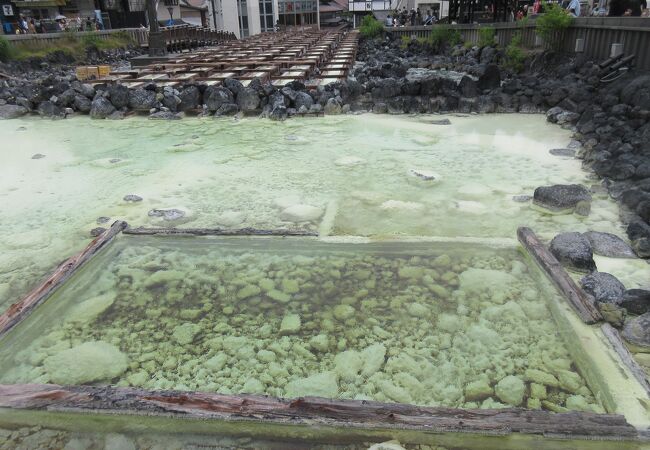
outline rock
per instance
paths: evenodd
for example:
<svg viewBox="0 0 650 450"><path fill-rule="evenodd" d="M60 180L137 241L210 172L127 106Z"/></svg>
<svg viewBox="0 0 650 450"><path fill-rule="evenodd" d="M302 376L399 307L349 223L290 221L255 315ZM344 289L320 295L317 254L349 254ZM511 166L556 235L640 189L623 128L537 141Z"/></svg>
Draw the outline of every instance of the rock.
<svg viewBox="0 0 650 450"><path fill-rule="evenodd" d="M123 374L127 368L127 357L117 347L102 341L90 341L60 352L45 359L44 364L45 371L50 381L57 384L70 385L77 385L100 381L108 381Z"/></svg>
<svg viewBox="0 0 650 450"><path fill-rule="evenodd" d="M552 149L548 152L552 155L556 156L571 157L575 157L576 153L576 150L571 148L555 148L557 149Z"/></svg>
<svg viewBox="0 0 650 450"><path fill-rule="evenodd" d="M149 119L152 120L179 120L183 117L183 113L175 113L171 111L158 111L153 113L149 114Z"/></svg>
<svg viewBox="0 0 650 450"><path fill-rule="evenodd" d="M355 313L355 309L352 306L344 304L334 306L333 314L335 318L341 321L344 321L353 317Z"/></svg>
<svg viewBox="0 0 650 450"><path fill-rule="evenodd" d="M622 336L629 342L634 345L646 350L650 349L650 312L648 312L626 321L623 329Z"/></svg>
<svg viewBox="0 0 650 450"><path fill-rule="evenodd" d="M591 246L588 239L581 234L576 232L560 233L554 237L550 244L550 251L562 264L580 272L591 272L596 270L596 265L593 259L593 254Z"/></svg>
<svg viewBox="0 0 650 450"><path fill-rule="evenodd" d="M74 109L80 112L85 113L89 113L92 107L92 103L91 100L84 96L80 95L76 95L73 101L72 105Z"/></svg>
<svg viewBox="0 0 650 450"><path fill-rule="evenodd" d="M327 102L324 107L324 113L327 115L336 115L341 114L341 108L342 110L340 103L334 98L330 98Z"/></svg>
<svg viewBox="0 0 650 450"><path fill-rule="evenodd" d="M116 293L107 293L96 296L77 304L72 308L70 310L65 318L65 322L75 322L85 324L92 322L105 311L112 306L116 297Z"/></svg>
<svg viewBox="0 0 650 450"><path fill-rule="evenodd" d="M354 382L360 371L363 363L359 353L353 350L348 350L336 355L334 359L335 371L341 380L348 382Z"/></svg>
<svg viewBox="0 0 650 450"><path fill-rule="evenodd" d="M621 307L626 309L628 313L641 315L650 311L650 290L638 289L631 289L626 291L620 303Z"/></svg>
<svg viewBox="0 0 650 450"><path fill-rule="evenodd" d="M592 197L588 190L584 186L578 185L554 185L552 186L542 186L535 189L533 197L534 204L552 211L560 212L569 210L573 210L577 212L584 212L586 205L590 205Z"/></svg>
<svg viewBox="0 0 650 450"><path fill-rule="evenodd" d="M428 121L427 123L434 125L451 125L451 121L448 119L438 119L436 120Z"/></svg>
<svg viewBox="0 0 650 450"><path fill-rule="evenodd" d="M42 154L38 153L36 153L30 158L34 160L45 158L46 156Z"/></svg>
<svg viewBox="0 0 650 450"><path fill-rule="evenodd" d="M439 180L440 176L432 171L419 169L410 169L408 174L421 180L430 182L432 181Z"/></svg>
<svg viewBox="0 0 650 450"><path fill-rule="evenodd" d="M97 225L98 224L102 224L107 223L110 219L110 217L102 216L98 217L96 220Z"/></svg>
<svg viewBox="0 0 650 450"><path fill-rule="evenodd" d="M536 383L540 385L555 387L559 387L559 382L556 377L548 373L541 370L535 369L526 369L524 373L524 379L527 381Z"/></svg>
<svg viewBox="0 0 650 450"><path fill-rule="evenodd" d="M259 108L260 102L259 94L254 90L250 88L246 87L241 90L237 95L237 104L240 110L244 112L251 112L256 110Z"/></svg>
<svg viewBox="0 0 650 450"><path fill-rule="evenodd" d="M385 357L387 350L383 344L377 343L364 349L361 353L361 358L363 362L361 371L361 375L367 378L379 371L385 362Z"/></svg>
<svg viewBox="0 0 650 450"><path fill-rule="evenodd" d="M65 116L64 111L52 101L44 101L46 102L41 102L38 106L37 110L38 114L44 117L55 118L61 118Z"/></svg>
<svg viewBox="0 0 650 450"><path fill-rule="evenodd" d="M201 95L200 91L197 87L193 85L189 85L180 90L179 94L180 102L177 106L177 110L185 112L192 110L197 110L200 106Z"/></svg>
<svg viewBox="0 0 650 450"><path fill-rule="evenodd" d="M116 109L120 109L128 106L129 102L129 91L127 87L121 84L110 84L107 90L109 97L110 101Z"/></svg>
<svg viewBox="0 0 650 450"><path fill-rule="evenodd" d="M514 406L519 406L523 401L525 390L525 385L523 381L517 377L510 375L500 380L496 385L495 392L498 398L505 403Z"/></svg>
<svg viewBox="0 0 650 450"><path fill-rule="evenodd" d="M580 281L582 288L588 293L594 296L597 302L617 304L620 304L625 294L625 287L618 279L609 273L601 272L592 272L592 273L582 278Z"/></svg>
<svg viewBox="0 0 650 450"><path fill-rule="evenodd" d="M4 104L6 105L0 105L0 120L12 119L17 118L23 116L29 112L28 109L22 106L16 105Z"/></svg>
<svg viewBox="0 0 650 450"><path fill-rule="evenodd" d="M129 91L129 96L128 105L131 110L138 111L148 111L152 108L156 106L157 101L156 96L156 92L154 91L143 89L133 89Z"/></svg>
<svg viewBox="0 0 650 450"><path fill-rule="evenodd" d="M295 94L295 99L293 99L294 108L299 109L304 106L308 109L314 104L313 100L311 96L305 92L300 91Z"/></svg>
<svg viewBox="0 0 650 450"><path fill-rule="evenodd" d="M215 113L215 117L228 116L232 116L238 113L239 111L238 107L236 104L232 103L224 103L217 109Z"/></svg>
<svg viewBox="0 0 650 450"><path fill-rule="evenodd" d="M287 119L288 115L287 108L284 106L279 105L274 107L268 116L269 119L276 121L282 121Z"/></svg>
<svg viewBox="0 0 650 450"><path fill-rule="evenodd" d="M495 89L499 87L501 82L500 71L496 64L487 64L484 68L479 76L478 82L477 84L479 89L484 90L490 90Z"/></svg>
<svg viewBox="0 0 650 450"><path fill-rule="evenodd" d="M92 101L90 109L90 117L94 119L104 119L117 110L112 103L106 98L101 96Z"/></svg>
<svg viewBox="0 0 650 450"><path fill-rule="evenodd" d="M229 79L224 80L223 84L228 90L232 92L233 95L239 95L239 94L244 88L244 87L240 81L236 79L231 78L227 78Z"/></svg>
<svg viewBox="0 0 650 450"><path fill-rule="evenodd" d="M219 87L209 86L204 93L204 101L209 111L217 111L222 105L227 104L234 104L234 97L231 91L223 87Z"/></svg>
<svg viewBox="0 0 650 450"><path fill-rule="evenodd" d="M123 200L127 202L133 202L133 203L142 201L143 200L140 196L132 194L128 194L123 197Z"/></svg>
<svg viewBox="0 0 650 450"><path fill-rule="evenodd" d="M92 237L96 237L100 235L106 231L106 228L102 227L97 227L92 229L91 228L90 235Z"/></svg>
<svg viewBox="0 0 650 450"><path fill-rule="evenodd" d="M172 335L173 339L178 343L182 345L186 345L192 343L195 339L197 335L201 330L201 328L199 325L192 323L185 323L175 327Z"/></svg>
<svg viewBox="0 0 650 450"><path fill-rule="evenodd" d="M619 258L634 258L635 256L634 252L628 244L619 237L613 234L593 231L589 231L583 234L589 241L595 254L608 257Z"/></svg>
<svg viewBox="0 0 650 450"><path fill-rule="evenodd" d="M280 335L284 335L295 334L300 330L301 326L301 317L297 314L288 314L283 317L280 327Z"/></svg>
<svg viewBox="0 0 650 450"><path fill-rule="evenodd" d="M294 222L307 222L316 220L322 216L323 210L320 208L305 204L296 204L285 209L281 212L280 216L282 220Z"/></svg>
<svg viewBox="0 0 650 450"><path fill-rule="evenodd" d="M181 210L175 209L153 209L148 212L149 217L159 217L166 221L170 221L177 220L185 216L185 212Z"/></svg>
<svg viewBox="0 0 650 450"><path fill-rule="evenodd" d="M492 396L494 392L491 386L484 380L480 380L468 383L465 387L465 401L481 401Z"/></svg>
<svg viewBox="0 0 650 450"><path fill-rule="evenodd" d="M308 396L312 396L328 398L337 398L339 393L338 386L338 380L335 372L329 371L316 374L309 377L291 381L285 386L285 398L295 398Z"/></svg>
<svg viewBox="0 0 650 450"><path fill-rule="evenodd" d="M328 351L329 347L329 339L327 335L323 334L319 334L319 335L312 337L309 341L310 346L315 350L324 353Z"/></svg>

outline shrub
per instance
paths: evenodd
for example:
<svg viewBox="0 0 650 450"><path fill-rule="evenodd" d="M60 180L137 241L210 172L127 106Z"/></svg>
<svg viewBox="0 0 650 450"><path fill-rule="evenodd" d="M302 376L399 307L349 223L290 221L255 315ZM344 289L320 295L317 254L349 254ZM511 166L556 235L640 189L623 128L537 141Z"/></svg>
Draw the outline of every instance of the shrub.
<svg viewBox="0 0 650 450"><path fill-rule="evenodd" d="M536 32L544 41L547 46L554 48L560 44L561 40L561 32L570 26L572 22L572 18L558 5L554 3L553 4L544 6L544 12L536 21Z"/></svg>
<svg viewBox="0 0 650 450"><path fill-rule="evenodd" d="M519 72L523 69L526 56L523 50L522 45L522 37L520 32L516 32L511 41L508 45L505 50L505 67L515 72Z"/></svg>
<svg viewBox="0 0 650 450"><path fill-rule="evenodd" d="M363 17L360 27L360 33L363 37L368 38L374 38L380 35L383 31L383 24L377 20L371 15L367 15Z"/></svg>
<svg viewBox="0 0 650 450"><path fill-rule="evenodd" d="M481 27L478 32L479 36L478 41L478 46L481 48L495 45L495 41L496 31L493 27Z"/></svg>
<svg viewBox="0 0 650 450"><path fill-rule="evenodd" d="M406 35L402 36L401 35L401 39L400 48L404 50L407 49L411 41L411 38L408 36L404 36Z"/></svg>
<svg viewBox="0 0 650 450"><path fill-rule="evenodd" d="M0 61L2 62L6 62L10 59L12 58L13 54L12 48L10 43L9 42L4 36L0 35Z"/></svg>
<svg viewBox="0 0 650 450"><path fill-rule="evenodd" d="M441 51L446 45L450 46L454 46L462 42L462 38L460 33L457 29L452 29L444 25L434 25L429 38L429 42L437 51Z"/></svg>

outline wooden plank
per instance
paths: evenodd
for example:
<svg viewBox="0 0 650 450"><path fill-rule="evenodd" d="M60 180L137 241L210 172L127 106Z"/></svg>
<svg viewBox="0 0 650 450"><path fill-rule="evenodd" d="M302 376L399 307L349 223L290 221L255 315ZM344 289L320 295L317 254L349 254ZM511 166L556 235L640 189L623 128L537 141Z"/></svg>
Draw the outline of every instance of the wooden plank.
<svg viewBox="0 0 650 450"><path fill-rule="evenodd" d="M466 410L449 408L424 407L402 404L352 400L337 400L309 397L290 400L257 395L222 395L214 393L172 391L152 391L134 388L121 388L109 386L71 386L23 384L19 385L0 385L0 407L22 409L113 414L142 414L207 420L251 421L290 425L355 427L368 429L377 428L409 429L430 432L465 432L498 435L505 435L513 433L546 434L568 437L587 437L591 439L638 439L637 431L621 415L578 412L556 413L539 410L527 410L519 408Z"/></svg>
<svg viewBox="0 0 650 450"><path fill-rule="evenodd" d="M316 232L297 230L277 229L269 230L250 228L235 229L185 228L151 228L139 227L135 228L127 227L123 232L124 234L135 235L176 235L181 236L185 235L190 236L319 236Z"/></svg>
<svg viewBox="0 0 650 450"><path fill-rule="evenodd" d="M547 249L541 242L530 228L526 227L520 227L517 231L517 235L519 240L524 247L534 258L551 279L556 286L569 301L583 321L588 324L592 324L604 319L595 305L594 298L583 291L570 277L555 257Z"/></svg>
<svg viewBox="0 0 650 450"><path fill-rule="evenodd" d="M620 333L608 323L604 323L601 328L602 332L606 337L627 368L631 371L633 375L646 391L646 392L650 397L650 384L646 372L635 360L623 342Z"/></svg>
<svg viewBox="0 0 650 450"><path fill-rule="evenodd" d="M57 267L49 277L20 300L9 307L0 317L0 337L6 333L18 323L35 308L42 303L59 287L103 248L118 234L127 227L127 223L123 221L115 221L112 226L90 242L86 248L76 255L72 256Z"/></svg>

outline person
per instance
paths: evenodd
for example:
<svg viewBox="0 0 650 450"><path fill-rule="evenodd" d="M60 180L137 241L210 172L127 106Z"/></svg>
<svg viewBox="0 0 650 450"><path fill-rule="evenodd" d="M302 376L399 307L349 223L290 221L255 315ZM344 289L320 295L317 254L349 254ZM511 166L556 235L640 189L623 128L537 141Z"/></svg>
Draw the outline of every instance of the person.
<svg viewBox="0 0 650 450"><path fill-rule="evenodd" d="M432 25L433 21L433 16L432 18L430 10L427 10L427 13L424 20L424 24L425 26Z"/></svg>
<svg viewBox="0 0 650 450"><path fill-rule="evenodd" d="M37 33L36 28L35 20L32 18L30 18L28 25L28 30L29 34L35 34Z"/></svg>
<svg viewBox="0 0 650 450"><path fill-rule="evenodd" d="M534 4L533 5L533 12L534 14L538 14L541 13L542 5L541 1L539 0L535 0Z"/></svg>
<svg viewBox="0 0 650 450"><path fill-rule="evenodd" d="M21 14L19 17L19 24L18 22L19 28L19 33L22 34L27 34L28 32L28 24L24 16Z"/></svg>
<svg viewBox="0 0 650 450"><path fill-rule="evenodd" d="M422 16L421 12L419 8L417 8L416 11L416 24L418 25L422 25L423 21L422 20Z"/></svg>
<svg viewBox="0 0 650 450"><path fill-rule="evenodd" d="M411 9L410 18L410 24L411 26L415 26L416 24L416 20L417 14L414 8Z"/></svg>
<svg viewBox="0 0 650 450"><path fill-rule="evenodd" d="M385 25L389 27L392 27L393 25L393 20L390 14L388 14L386 19L385 21Z"/></svg>
<svg viewBox="0 0 650 450"><path fill-rule="evenodd" d="M569 5L568 4L567 9L569 13L572 17L579 17L580 15L580 4L579 0L570 0Z"/></svg>

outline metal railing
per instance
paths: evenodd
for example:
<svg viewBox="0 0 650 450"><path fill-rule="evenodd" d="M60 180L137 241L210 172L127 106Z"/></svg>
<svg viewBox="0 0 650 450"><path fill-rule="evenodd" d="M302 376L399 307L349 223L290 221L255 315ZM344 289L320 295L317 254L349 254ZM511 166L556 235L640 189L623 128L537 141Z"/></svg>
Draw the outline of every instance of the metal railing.
<svg viewBox="0 0 650 450"><path fill-rule="evenodd" d="M166 43L167 50L171 52L175 52L199 47L209 45L213 45L218 43L236 39L236 36L232 33L222 31L212 30L208 28L198 27L187 25L181 25L170 27L161 27L160 30Z"/></svg>
<svg viewBox="0 0 650 450"><path fill-rule="evenodd" d="M119 33L125 33L133 40L136 45L146 45L148 41L148 30L141 28L126 28L122 29L118 29L95 31L63 32L55 33L33 34L9 35L4 36L8 41L15 45L28 45L36 47L44 47L52 45L61 39L73 37L95 36L105 40Z"/></svg>
<svg viewBox="0 0 650 450"><path fill-rule="evenodd" d="M631 17L609 18L575 18L570 27L557 36L559 50L566 53L575 53L577 39L584 39L583 55L597 61L607 59L610 55L612 44L623 44L623 54L636 56L635 67L644 70L650 69L650 18L635 18ZM499 45L504 47L508 45L517 32L522 36L522 46L529 48L541 47L544 42L535 34L535 21L531 20L524 24L513 22L499 23L444 25L461 32L464 41L475 44L479 42L479 28L491 27L495 29L496 38ZM386 27L385 30L397 37L406 36L414 38L427 38L435 26L395 27Z"/></svg>

